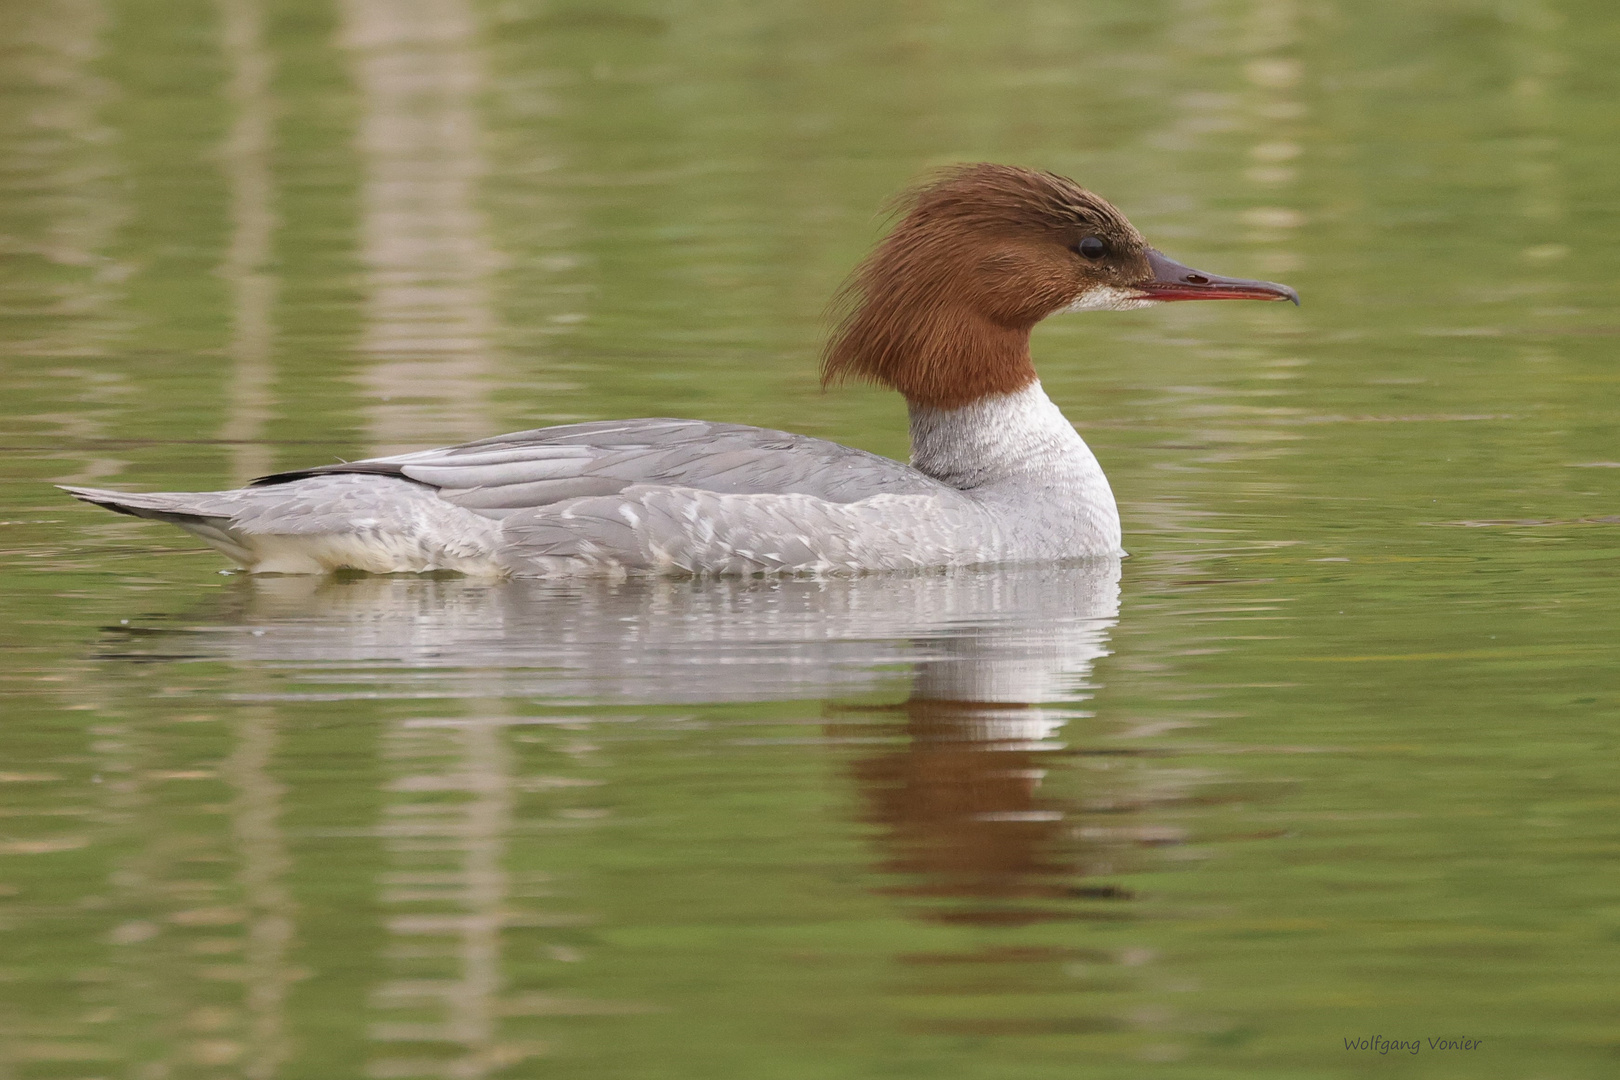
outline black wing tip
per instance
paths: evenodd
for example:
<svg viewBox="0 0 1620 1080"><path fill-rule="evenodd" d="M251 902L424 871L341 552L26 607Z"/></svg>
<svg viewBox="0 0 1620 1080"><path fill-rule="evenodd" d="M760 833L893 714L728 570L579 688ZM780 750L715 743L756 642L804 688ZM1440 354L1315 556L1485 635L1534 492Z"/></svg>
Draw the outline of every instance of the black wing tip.
<svg viewBox="0 0 1620 1080"><path fill-rule="evenodd" d="M53 486L74 498L92 505L104 506L112 509L116 509L116 500L120 493L97 489L58 484Z"/></svg>
<svg viewBox="0 0 1620 1080"><path fill-rule="evenodd" d="M253 479L248 483L248 487L260 487L273 486L311 478L341 474L364 474L386 476L409 480L399 465L391 464L358 462L360 463L343 463L275 473Z"/></svg>
<svg viewBox="0 0 1620 1080"><path fill-rule="evenodd" d="M132 504L120 498L123 493L65 485L53 485L74 498L87 504L99 507L116 513L141 519L152 519L158 511Z"/></svg>

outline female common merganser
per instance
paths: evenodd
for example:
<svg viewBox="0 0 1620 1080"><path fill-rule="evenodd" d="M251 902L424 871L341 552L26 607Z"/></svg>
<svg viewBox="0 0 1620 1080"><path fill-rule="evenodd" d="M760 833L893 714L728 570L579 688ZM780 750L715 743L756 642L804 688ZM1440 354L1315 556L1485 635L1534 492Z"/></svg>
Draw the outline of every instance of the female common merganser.
<svg viewBox="0 0 1620 1080"><path fill-rule="evenodd" d="M1291 287L1196 272L1163 256L1107 201L1059 175L991 164L949 168L902 199L904 215L840 293L847 311L824 351L823 382L868 379L901 392L909 403L911 466L816 438L740 425L671 419L608 421L536 429L451 447L274 474L231 492L139 494L65 486L74 497L121 513L174 523L254 572L318 573L346 568L377 573L450 570L482 575L838 573L1121 555L1120 523L1112 491L1093 453L1041 388L1028 351L1031 329L1059 312L1132 309L1166 301L1218 299L1299 300Z"/></svg>

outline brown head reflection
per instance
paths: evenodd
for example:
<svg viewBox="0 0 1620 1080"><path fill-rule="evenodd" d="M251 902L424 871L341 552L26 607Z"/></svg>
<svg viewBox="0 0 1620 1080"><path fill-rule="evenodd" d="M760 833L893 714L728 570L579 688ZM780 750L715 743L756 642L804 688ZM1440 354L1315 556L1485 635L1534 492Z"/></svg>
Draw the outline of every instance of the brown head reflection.
<svg viewBox="0 0 1620 1080"><path fill-rule="evenodd" d="M1065 816L1061 803L1040 793L1049 764L1043 753L1011 748L985 737L1010 710L986 708L980 703L911 699L903 705L907 743L904 749L858 761L853 769L866 799L869 819L888 828L888 855L881 864L884 871L925 877L924 884L892 887L886 891L939 896L1027 897L1060 895L1062 879L1076 871L1073 858L1061 851Z"/></svg>
<svg viewBox="0 0 1620 1080"><path fill-rule="evenodd" d="M861 710L866 735L873 719L898 721L902 741L852 763L866 821L879 827L877 869L891 879L879 891L918 899L914 914L932 921L988 925L1021 925L1054 919L1120 917L1119 906L1096 901L1128 899L1127 891L1097 879L1122 870L1116 829L1087 829L1083 819L1120 804L1099 790L1088 793L1076 782L1083 775L1101 784L1110 774L1077 769L1078 758L1092 752L1072 745L1089 715L1073 707L1085 695L1092 663L1105 653L1112 595L1093 589L1060 590L1023 609L1046 616L1011 624L997 620L958 627L954 633L918 644L924 653L907 701L878 710ZM852 710L833 720L839 728L858 722Z"/></svg>
<svg viewBox="0 0 1620 1080"><path fill-rule="evenodd" d="M1116 844L1088 834L1082 823L1086 810L1080 799L1055 795L1046 782L1054 771L1074 768L1074 756L1050 741L1017 738L1018 729L1051 724L1049 711L998 704L913 698L896 708L904 717L904 745L856 761L852 768L864 805L863 819L882 828L877 870L910 880L878 887L890 895L958 900L953 904L920 906L916 914L933 921L993 925L1020 925L1053 919L1110 918L1108 911L1051 904L1055 901L1129 899L1126 889L1088 879L1124 870Z"/></svg>

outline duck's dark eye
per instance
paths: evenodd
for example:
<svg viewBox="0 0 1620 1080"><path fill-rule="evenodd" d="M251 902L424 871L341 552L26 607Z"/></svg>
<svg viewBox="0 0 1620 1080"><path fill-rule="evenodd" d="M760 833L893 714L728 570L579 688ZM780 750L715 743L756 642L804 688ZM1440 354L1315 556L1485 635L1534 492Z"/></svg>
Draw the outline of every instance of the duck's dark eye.
<svg viewBox="0 0 1620 1080"><path fill-rule="evenodd" d="M1096 260L1102 258L1107 253L1107 248L1104 242L1096 236L1087 236L1076 245L1075 249L1080 255L1089 260Z"/></svg>

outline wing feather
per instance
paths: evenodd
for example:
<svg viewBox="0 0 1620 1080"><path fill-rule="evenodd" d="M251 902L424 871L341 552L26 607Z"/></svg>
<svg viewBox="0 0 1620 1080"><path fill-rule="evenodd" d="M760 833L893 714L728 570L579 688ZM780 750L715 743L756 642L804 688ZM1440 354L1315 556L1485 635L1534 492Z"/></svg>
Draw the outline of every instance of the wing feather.
<svg viewBox="0 0 1620 1080"><path fill-rule="evenodd" d="M547 455L533 455L525 459L488 463L444 465L426 463L405 465L400 470L405 477L433 487L464 489L525 485L580 476L590 465L591 458L571 455L560 459Z"/></svg>
<svg viewBox="0 0 1620 1080"><path fill-rule="evenodd" d="M439 489L439 495L448 501L486 516L499 517L518 511L586 497L617 494L629 485L621 481L598 477L580 477L571 479L488 487L457 488Z"/></svg>
<svg viewBox="0 0 1620 1080"><path fill-rule="evenodd" d="M880 494L934 494L944 486L902 463L828 441L780 431L737 425L660 418L567 425L513 433L462 445L277 474L254 481L259 487L318 476L351 473L391 475L437 489L441 498L486 517L503 518L517 512L590 497L614 495L633 485L694 489L722 494L800 494L844 504Z"/></svg>

